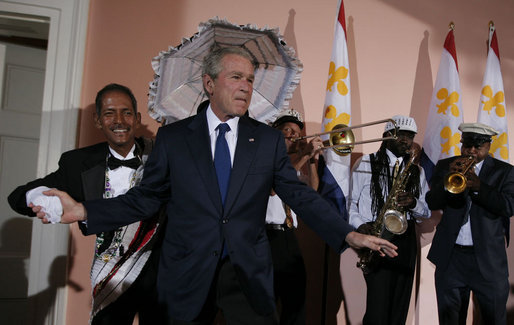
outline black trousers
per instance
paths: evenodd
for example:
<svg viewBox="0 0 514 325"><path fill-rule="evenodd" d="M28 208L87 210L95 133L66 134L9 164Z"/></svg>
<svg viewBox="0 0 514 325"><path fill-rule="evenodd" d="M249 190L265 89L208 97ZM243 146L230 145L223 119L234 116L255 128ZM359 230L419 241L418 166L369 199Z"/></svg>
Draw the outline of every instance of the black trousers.
<svg viewBox="0 0 514 325"><path fill-rule="evenodd" d="M463 248L455 247L453 250L452 258L447 269L442 271L436 268L435 277L435 283L438 307L439 321L441 325L450 324L466 324L467 313L470 296L470 291L473 291L475 297L479 308L481 319L480 324L506 324L506 306L509 293L509 285L508 278L496 279L493 281L487 281L481 274L475 256L473 248Z"/></svg>
<svg viewBox="0 0 514 325"><path fill-rule="evenodd" d="M275 312L269 315L263 315L256 313L249 303L239 284L235 270L228 257L220 261L217 271L206 302L199 316L194 321L185 321L172 318L168 318L167 325L212 325L220 309L227 325L238 325L242 324L255 325L278 325L278 319Z"/></svg>
<svg viewBox="0 0 514 325"><path fill-rule="evenodd" d="M165 305L159 304L158 299L156 283L156 277L157 273L159 256L160 252L156 249L152 253L149 259L135 282L115 301L96 314L92 321L92 325L132 325L136 314L138 314L140 325L146 325L165 324L167 318Z"/></svg>
<svg viewBox="0 0 514 325"><path fill-rule="evenodd" d="M380 259L376 268L368 274L364 275L367 287L366 310L363 321L364 325L374 325L381 324L386 325L405 324L408 313L413 283L417 250L415 227L415 222L409 220L407 230L403 235L394 236L391 240L394 244L398 246L398 256L394 258L390 258L386 257L382 258L378 256L376 258Z"/></svg>
<svg viewBox="0 0 514 325"><path fill-rule="evenodd" d="M272 229L268 229L267 234L271 245L274 273L274 286L275 294L279 311L281 325L290 324L304 325L306 320L305 315L306 286L306 272L303 258L293 229L280 230Z"/></svg>

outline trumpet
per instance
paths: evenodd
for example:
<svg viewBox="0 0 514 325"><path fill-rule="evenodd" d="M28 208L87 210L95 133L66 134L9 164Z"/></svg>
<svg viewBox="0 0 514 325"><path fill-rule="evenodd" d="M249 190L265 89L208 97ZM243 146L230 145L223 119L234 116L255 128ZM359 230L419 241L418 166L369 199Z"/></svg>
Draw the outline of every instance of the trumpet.
<svg viewBox="0 0 514 325"><path fill-rule="evenodd" d="M467 180L465 175L470 168L474 166L476 162L473 156L463 156L456 159L455 162L457 169L456 171L450 172L445 176L444 181L444 186L445 190L453 194L460 194L466 189L467 185Z"/></svg>
<svg viewBox="0 0 514 325"><path fill-rule="evenodd" d="M300 141L309 138L328 134L330 135L328 141L323 142L324 146L319 149L333 149L335 153L341 156L345 156L349 154L353 151L355 145L376 142L387 140L397 140L398 127L396 122L392 119L384 119L353 126L349 126L344 124L337 124L329 131L299 137L291 138L292 142ZM374 125L391 122L394 126L391 136L370 139L366 140L356 141L352 129L361 128Z"/></svg>

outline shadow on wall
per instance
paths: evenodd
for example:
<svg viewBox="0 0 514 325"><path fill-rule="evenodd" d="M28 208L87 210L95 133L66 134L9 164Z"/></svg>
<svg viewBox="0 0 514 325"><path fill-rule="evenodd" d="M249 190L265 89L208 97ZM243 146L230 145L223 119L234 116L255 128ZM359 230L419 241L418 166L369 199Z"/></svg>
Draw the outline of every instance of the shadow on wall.
<svg viewBox="0 0 514 325"><path fill-rule="evenodd" d="M67 268L68 256L57 256L52 263L48 275L48 287L42 291L32 296L26 297L28 286L28 280L26 276L25 258L10 258L9 266L5 265L1 268L8 267L9 274L17 275L16 282L9 276L2 280L11 282L2 286L3 289L8 285L10 291L20 293L18 297L14 298L10 309L3 312L0 316L0 323L5 324L27 324L40 325L45 324L45 320L50 310L54 308L55 299L58 289L69 285L72 290L81 291L84 289L73 282L67 282ZM26 252L30 252L30 243L32 219L16 217L8 220L4 224L1 231L2 235L2 242L0 248L0 254L5 255L11 252L19 251L20 245L24 246L28 245ZM71 266L73 260L72 256L69 261Z"/></svg>

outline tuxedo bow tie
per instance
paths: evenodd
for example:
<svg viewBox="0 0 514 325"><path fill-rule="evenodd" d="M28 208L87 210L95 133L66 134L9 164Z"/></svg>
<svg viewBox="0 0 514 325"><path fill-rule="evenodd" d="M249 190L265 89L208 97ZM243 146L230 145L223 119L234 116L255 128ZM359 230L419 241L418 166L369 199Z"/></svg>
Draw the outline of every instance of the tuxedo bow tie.
<svg viewBox="0 0 514 325"><path fill-rule="evenodd" d="M141 160L137 157L135 157L131 159L126 160L122 160L118 159L111 155L108 159L107 164L109 168L109 169L113 170L121 166L127 167L129 168L136 169L140 166L141 162Z"/></svg>

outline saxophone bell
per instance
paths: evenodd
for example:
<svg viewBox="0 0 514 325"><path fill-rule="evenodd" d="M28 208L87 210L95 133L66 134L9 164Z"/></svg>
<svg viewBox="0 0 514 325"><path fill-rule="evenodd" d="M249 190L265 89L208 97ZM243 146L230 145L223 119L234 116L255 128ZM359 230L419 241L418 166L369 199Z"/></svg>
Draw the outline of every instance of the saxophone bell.
<svg viewBox="0 0 514 325"><path fill-rule="evenodd" d="M386 229L390 232L395 235L399 235L404 234L408 227L407 219L405 213L395 209L387 209L384 214L384 225Z"/></svg>

